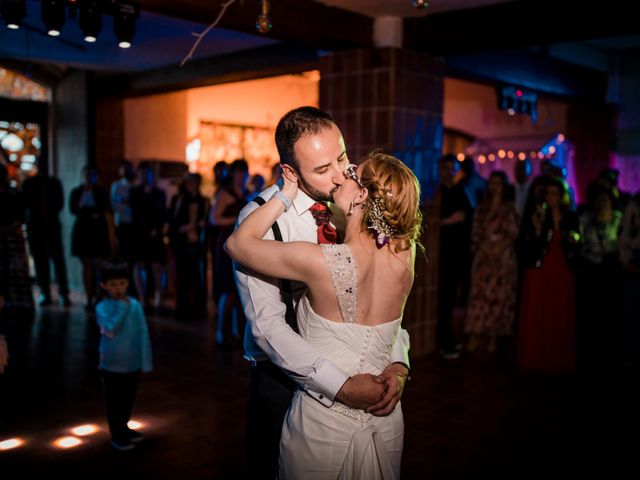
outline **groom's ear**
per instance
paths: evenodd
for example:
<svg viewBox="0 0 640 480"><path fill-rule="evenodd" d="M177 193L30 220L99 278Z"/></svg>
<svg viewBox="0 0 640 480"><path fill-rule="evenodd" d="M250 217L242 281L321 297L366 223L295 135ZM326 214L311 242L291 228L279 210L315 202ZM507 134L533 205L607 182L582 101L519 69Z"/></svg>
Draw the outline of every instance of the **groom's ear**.
<svg viewBox="0 0 640 480"><path fill-rule="evenodd" d="M298 178L298 175L296 170L290 165L281 163L281 166L284 177L285 175L289 181L297 182Z"/></svg>

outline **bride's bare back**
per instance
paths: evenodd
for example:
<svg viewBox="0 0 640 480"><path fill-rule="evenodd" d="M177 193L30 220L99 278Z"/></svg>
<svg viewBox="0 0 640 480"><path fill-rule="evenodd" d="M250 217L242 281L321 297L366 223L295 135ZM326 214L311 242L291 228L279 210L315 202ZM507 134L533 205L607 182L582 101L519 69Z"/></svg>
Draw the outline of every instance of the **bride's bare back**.
<svg viewBox="0 0 640 480"><path fill-rule="evenodd" d="M356 323L372 326L392 321L400 318L413 283L414 271L415 248L395 253L392 245L378 250L372 241L356 241L348 243L356 265L357 279L357 300ZM329 320L341 322L343 320L335 290L326 261L308 281L308 294L312 307L317 314Z"/></svg>

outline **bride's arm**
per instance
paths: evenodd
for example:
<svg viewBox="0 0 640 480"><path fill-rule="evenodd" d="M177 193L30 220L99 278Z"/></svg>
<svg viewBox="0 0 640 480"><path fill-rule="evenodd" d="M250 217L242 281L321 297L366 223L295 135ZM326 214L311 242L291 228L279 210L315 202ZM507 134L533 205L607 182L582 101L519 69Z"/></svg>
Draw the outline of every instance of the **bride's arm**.
<svg viewBox="0 0 640 480"><path fill-rule="evenodd" d="M285 201L274 196L270 200L247 216L228 239L225 245L225 250L234 260L260 274L276 277L302 281L308 284L313 275L313 271L317 272L323 259L321 248L317 245L309 242L282 242L262 239L285 209ZM297 194L297 183L285 181L285 185L281 193L291 202Z"/></svg>

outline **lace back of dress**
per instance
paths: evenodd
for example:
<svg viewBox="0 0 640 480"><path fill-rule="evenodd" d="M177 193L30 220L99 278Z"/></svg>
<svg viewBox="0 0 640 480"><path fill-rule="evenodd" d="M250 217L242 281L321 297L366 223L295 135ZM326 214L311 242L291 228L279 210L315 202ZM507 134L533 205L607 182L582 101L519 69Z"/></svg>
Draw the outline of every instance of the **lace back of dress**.
<svg viewBox="0 0 640 480"><path fill-rule="evenodd" d="M346 244L335 245L331 244L323 244L322 247L335 291L342 317L345 322L356 323L357 271L356 264L350 249Z"/></svg>

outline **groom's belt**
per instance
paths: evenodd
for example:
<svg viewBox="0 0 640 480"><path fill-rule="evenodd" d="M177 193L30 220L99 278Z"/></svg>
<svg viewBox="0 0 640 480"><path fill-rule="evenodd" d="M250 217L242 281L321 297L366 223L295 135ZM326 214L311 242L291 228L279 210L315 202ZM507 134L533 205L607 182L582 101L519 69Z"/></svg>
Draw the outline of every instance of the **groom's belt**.
<svg viewBox="0 0 640 480"><path fill-rule="evenodd" d="M265 370L277 372L284 372L278 366L268 359L249 359L249 363L250 367L255 367L261 370Z"/></svg>
<svg viewBox="0 0 640 480"><path fill-rule="evenodd" d="M268 373L279 375L286 375L282 369L275 364L269 359L259 360L255 360L253 359L249 361L250 367L258 369L263 372Z"/></svg>
<svg viewBox="0 0 640 480"><path fill-rule="evenodd" d="M269 361L265 359L261 359L257 360L252 358L249 358L245 357L251 367L255 367L258 366L259 363L262 363L267 361Z"/></svg>

